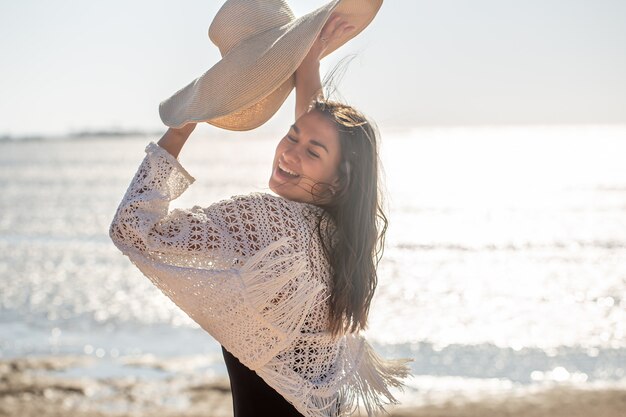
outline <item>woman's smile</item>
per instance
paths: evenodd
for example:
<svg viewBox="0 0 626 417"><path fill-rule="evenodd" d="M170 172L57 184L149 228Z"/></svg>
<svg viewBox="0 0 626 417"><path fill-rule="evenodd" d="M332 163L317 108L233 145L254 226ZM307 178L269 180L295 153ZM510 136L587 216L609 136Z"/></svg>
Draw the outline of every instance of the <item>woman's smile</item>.
<svg viewBox="0 0 626 417"><path fill-rule="evenodd" d="M288 168L282 163L279 161L277 165L278 170L277 170L280 175L286 176L290 178L296 178L300 176L298 173Z"/></svg>
<svg viewBox="0 0 626 417"><path fill-rule="evenodd" d="M300 178L300 176L295 176L291 174L280 168L281 167L277 164L273 175L275 179L283 183L288 181L292 181Z"/></svg>

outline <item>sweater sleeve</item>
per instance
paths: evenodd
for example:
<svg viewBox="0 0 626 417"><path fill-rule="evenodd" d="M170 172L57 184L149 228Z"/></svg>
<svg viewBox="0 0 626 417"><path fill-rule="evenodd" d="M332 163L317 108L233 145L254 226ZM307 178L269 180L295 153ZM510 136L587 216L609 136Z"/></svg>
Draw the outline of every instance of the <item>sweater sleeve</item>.
<svg viewBox="0 0 626 417"><path fill-rule="evenodd" d="M145 149L146 155L119 205L109 229L109 235L116 246L124 253L131 251L138 252L167 264L210 268L231 266L252 255L265 243L260 241L262 237L254 229L254 214L242 197L226 199L206 207L195 206L189 209L176 209L169 211L169 203L181 195L195 180L182 166L177 159L152 141Z"/></svg>
<svg viewBox="0 0 626 417"><path fill-rule="evenodd" d="M146 146L147 153L122 200L111 223L109 234L114 243L162 292L244 364L253 370L259 368L292 342L299 333L307 317L323 306L325 285L313 277L302 233L291 206L259 195L251 197L239 196L201 208L169 210L169 203L183 193L195 180L171 154L153 142Z"/></svg>

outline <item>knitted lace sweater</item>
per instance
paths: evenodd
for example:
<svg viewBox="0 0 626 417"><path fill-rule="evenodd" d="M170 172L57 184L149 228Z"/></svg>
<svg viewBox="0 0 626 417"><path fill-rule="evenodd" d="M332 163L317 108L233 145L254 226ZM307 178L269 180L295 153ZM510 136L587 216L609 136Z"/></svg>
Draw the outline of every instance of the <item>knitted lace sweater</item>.
<svg viewBox="0 0 626 417"><path fill-rule="evenodd" d="M359 403L370 416L384 410L384 404L399 403L389 391L390 385L402 389L401 380L409 375L408 359L386 360L378 356L362 335L354 332L333 338L326 329L329 313L328 299L332 283L330 267L324 256L316 225L323 209L314 205L289 200L263 193L236 196L205 207L169 210L169 203L183 193L195 180L172 155L152 141L146 148L146 155L121 202L110 227L110 236L114 243L163 293L246 366L251 369L307 417L331 417L339 401L342 416L352 414Z"/></svg>

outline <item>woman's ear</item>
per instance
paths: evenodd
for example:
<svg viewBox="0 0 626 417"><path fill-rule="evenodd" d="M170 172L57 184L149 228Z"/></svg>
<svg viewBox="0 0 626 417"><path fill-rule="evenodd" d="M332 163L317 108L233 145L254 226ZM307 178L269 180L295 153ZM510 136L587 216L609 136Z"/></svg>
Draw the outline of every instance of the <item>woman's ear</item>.
<svg viewBox="0 0 626 417"><path fill-rule="evenodd" d="M332 181L331 182L328 188L329 191L334 197L340 188L340 184L339 175L336 175Z"/></svg>
<svg viewBox="0 0 626 417"><path fill-rule="evenodd" d="M343 165L337 169L336 174L331 182L332 185L336 188L340 187L342 183L341 178L342 174L344 176L346 180L348 180L350 175L350 164L347 160L342 162ZM345 169L345 172L342 173L342 169Z"/></svg>

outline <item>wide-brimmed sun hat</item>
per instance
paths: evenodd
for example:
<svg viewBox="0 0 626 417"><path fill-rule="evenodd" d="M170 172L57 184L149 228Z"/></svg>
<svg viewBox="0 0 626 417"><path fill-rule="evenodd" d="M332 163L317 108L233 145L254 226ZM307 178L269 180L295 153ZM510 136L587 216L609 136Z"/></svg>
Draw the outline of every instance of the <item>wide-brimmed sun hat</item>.
<svg viewBox="0 0 626 417"><path fill-rule="evenodd" d="M382 4L382 0L334 0L303 16L296 18L285 0L227 0L217 13L209 28L209 38L219 49L223 58L203 74L159 104L159 112L163 123L170 127L179 128L190 122L205 122L229 130L250 130L263 124L275 114L295 86L295 72L331 15L337 14L355 28L339 37L331 38L322 56L326 56L357 35L372 21Z"/></svg>

